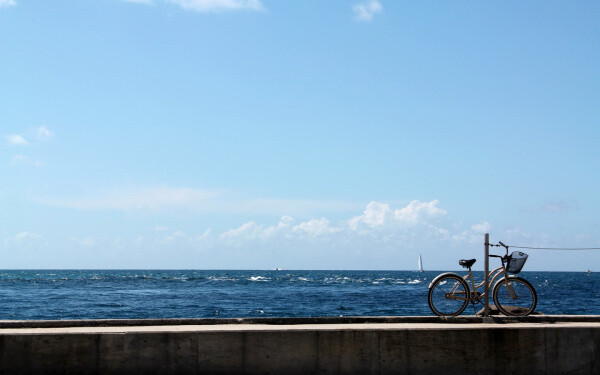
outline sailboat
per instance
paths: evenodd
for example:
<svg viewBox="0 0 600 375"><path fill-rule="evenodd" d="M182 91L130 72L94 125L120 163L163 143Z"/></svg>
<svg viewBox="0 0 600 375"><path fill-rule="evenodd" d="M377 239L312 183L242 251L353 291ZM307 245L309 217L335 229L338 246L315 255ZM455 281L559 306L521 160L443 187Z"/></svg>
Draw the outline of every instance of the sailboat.
<svg viewBox="0 0 600 375"><path fill-rule="evenodd" d="M422 264L422 259L421 254L419 254L418 265L418 271L420 272L424 272L424 270Z"/></svg>

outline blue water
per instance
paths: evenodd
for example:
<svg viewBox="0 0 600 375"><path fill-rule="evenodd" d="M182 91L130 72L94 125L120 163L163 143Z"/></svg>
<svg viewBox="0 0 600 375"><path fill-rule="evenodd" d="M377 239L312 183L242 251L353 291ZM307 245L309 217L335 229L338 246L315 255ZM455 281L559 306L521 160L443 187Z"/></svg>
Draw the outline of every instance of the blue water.
<svg viewBox="0 0 600 375"><path fill-rule="evenodd" d="M428 283L440 272L388 271L285 271L119 270L0 270L0 320L43 319L171 318L342 316L391 316L432 315L427 304ZM519 275L529 280L537 290L539 302L537 310L547 314L600 314L600 273L523 272ZM468 307L464 314L473 314L475 309ZM482 273L475 273L478 280L482 278Z"/></svg>

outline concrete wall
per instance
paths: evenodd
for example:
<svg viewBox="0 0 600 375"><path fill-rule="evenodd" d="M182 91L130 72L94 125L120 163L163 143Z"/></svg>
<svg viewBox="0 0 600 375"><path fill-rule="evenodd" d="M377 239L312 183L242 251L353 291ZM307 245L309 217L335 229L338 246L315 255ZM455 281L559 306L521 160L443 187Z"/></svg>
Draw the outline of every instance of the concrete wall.
<svg viewBox="0 0 600 375"><path fill-rule="evenodd" d="M166 327L156 330L107 330L103 332L81 329L71 331L46 329L22 330L0 330L0 374L60 374L65 373L90 374L385 374L600 374L600 324L535 324L508 324L504 327L498 324L461 324L443 325L395 324L345 325L307 326L249 327L239 326L234 330L214 328L209 330L197 326L182 330Z"/></svg>

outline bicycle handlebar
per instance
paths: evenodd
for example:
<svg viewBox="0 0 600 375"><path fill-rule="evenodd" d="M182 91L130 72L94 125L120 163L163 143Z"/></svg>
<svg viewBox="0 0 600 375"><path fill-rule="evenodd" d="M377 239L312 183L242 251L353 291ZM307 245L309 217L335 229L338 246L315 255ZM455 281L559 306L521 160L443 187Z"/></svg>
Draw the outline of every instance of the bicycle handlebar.
<svg viewBox="0 0 600 375"><path fill-rule="evenodd" d="M506 249L506 254L508 257L508 254L509 246L505 245L502 241L497 242Z"/></svg>
<svg viewBox="0 0 600 375"><path fill-rule="evenodd" d="M499 247L501 246L505 248L506 250L506 254L505 256L491 255L488 256L492 257L497 257L504 258L509 255L508 254L509 246L504 244L502 241L499 241L498 244L492 244L488 243L484 244L487 246L488 245L492 247Z"/></svg>

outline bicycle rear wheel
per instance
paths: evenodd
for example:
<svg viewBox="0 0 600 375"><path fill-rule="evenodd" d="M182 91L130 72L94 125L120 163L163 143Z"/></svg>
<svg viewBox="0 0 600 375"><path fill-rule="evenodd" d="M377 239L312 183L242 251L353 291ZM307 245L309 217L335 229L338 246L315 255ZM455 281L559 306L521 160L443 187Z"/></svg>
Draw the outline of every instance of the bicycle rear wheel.
<svg viewBox="0 0 600 375"><path fill-rule="evenodd" d="M429 289L428 298L428 304L433 313L439 316L453 316L461 314L468 305L470 293L468 285L461 276L454 274L447 274L434 281Z"/></svg>
<svg viewBox="0 0 600 375"><path fill-rule="evenodd" d="M493 289L492 293L494 302L498 308L503 314L511 316L525 316L533 312L537 304L537 293L531 284L526 280L522 278L514 276L510 276L497 282Z"/></svg>

